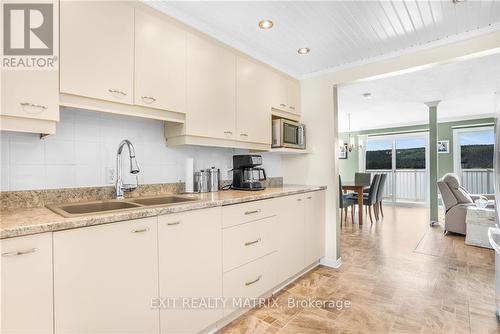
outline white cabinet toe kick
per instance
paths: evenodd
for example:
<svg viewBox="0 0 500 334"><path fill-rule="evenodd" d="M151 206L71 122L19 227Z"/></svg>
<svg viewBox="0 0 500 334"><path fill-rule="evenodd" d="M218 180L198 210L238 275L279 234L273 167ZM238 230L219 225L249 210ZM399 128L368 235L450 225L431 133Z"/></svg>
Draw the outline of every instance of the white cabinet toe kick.
<svg viewBox="0 0 500 334"><path fill-rule="evenodd" d="M264 297L268 297L315 266L324 254L325 191L321 190L302 194L126 221L1 240L2 259L1 332L81 333L98 332L157 333L190 333L209 332L219 329L254 306Z"/></svg>

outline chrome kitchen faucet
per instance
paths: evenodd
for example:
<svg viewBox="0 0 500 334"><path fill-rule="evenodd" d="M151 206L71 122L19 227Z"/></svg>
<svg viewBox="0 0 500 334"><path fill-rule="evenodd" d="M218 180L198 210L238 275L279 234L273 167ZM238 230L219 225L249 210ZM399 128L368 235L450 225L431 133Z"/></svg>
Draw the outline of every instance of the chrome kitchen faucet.
<svg viewBox="0 0 500 334"><path fill-rule="evenodd" d="M139 167L136 160L135 154L135 150L133 144L129 140L125 139L120 144L117 151L116 162L117 179L116 180L116 199L124 199L124 192L130 192L136 189L138 185L138 178L137 174L140 172ZM123 184L122 177L122 171L121 158L124 145L128 147L130 163L130 173L135 175L136 179L136 184Z"/></svg>

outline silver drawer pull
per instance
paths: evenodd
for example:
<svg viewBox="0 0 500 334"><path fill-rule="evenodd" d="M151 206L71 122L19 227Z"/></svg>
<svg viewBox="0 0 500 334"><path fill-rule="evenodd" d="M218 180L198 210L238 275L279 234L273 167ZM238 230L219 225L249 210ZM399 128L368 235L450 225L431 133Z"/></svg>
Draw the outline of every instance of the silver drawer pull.
<svg viewBox="0 0 500 334"><path fill-rule="evenodd" d="M248 215L259 213L262 211L260 209L256 209L258 210L247 211L243 214Z"/></svg>
<svg viewBox="0 0 500 334"><path fill-rule="evenodd" d="M36 108L45 109L43 110L47 109L47 106L39 104L35 104L27 102L23 102L19 104L22 105L20 106L27 107L25 106Z"/></svg>
<svg viewBox="0 0 500 334"><path fill-rule="evenodd" d="M258 282L262 277L262 275L259 275L255 280L247 282L245 282L245 286L249 286Z"/></svg>
<svg viewBox="0 0 500 334"><path fill-rule="evenodd" d="M295 107L293 106L288 107L293 110L295 110Z"/></svg>
<svg viewBox="0 0 500 334"><path fill-rule="evenodd" d="M168 226L171 226L178 225L182 222L180 221L177 221L173 222L167 223Z"/></svg>
<svg viewBox="0 0 500 334"><path fill-rule="evenodd" d="M308 197L306 198L308 199L312 199L312 197L310 196Z"/></svg>
<svg viewBox="0 0 500 334"><path fill-rule="evenodd" d="M149 228L143 228L141 229L135 229L130 232L132 233L141 233L149 231Z"/></svg>
<svg viewBox="0 0 500 334"><path fill-rule="evenodd" d="M280 106L282 107L286 107L286 104L281 103Z"/></svg>
<svg viewBox="0 0 500 334"><path fill-rule="evenodd" d="M241 134L240 135L240 136L247 137L248 137L248 134L244 133L243 133Z"/></svg>
<svg viewBox="0 0 500 334"><path fill-rule="evenodd" d="M224 131L224 134L231 134L234 132L230 131Z"/></svg>
<svg viewBox="0 0 500 334"><path fill-rule="evenodd" d="M246 241L244 245L247 246L253 245L258 243L261 242L261 238L259 236L259 238L253 241L247 242Z"/></svg>
<svg viewBox="0 0 500 334"><path fill-rule="evenodd" d="M2 256L7 257L14 256L18 256L33 253L37 251L37 248L32 248L30 249L29 249L17 251L2 253Z"/></svg>
<svg viewBox="0 0 500 334"><path fill-rule="evenodd" d="M151 103L156 102L156 98L155 98L151 96L141 96L142 101L143 100L147 100L151 101L148 103Z"/></svg>
<svg viewBox="0 0 500 334"><path fill-rule="evenodd" d="M108 89L108 92L115 94L119 94L123 96L124 96L128 95L124 92L120 90L110 89Z"/></svg>
<svg viewBox="0 0 500 334"><path fill-rule="evenodd" d="M299 199L296 200L299 201L299 202L303 200L299 198Z"/></svg>

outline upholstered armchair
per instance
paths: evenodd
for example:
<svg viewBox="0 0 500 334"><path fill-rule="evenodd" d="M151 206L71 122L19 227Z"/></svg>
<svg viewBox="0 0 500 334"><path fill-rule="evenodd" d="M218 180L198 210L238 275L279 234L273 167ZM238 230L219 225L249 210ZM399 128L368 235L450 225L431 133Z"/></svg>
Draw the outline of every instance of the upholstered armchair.
<svg viewBox="0 0 500 334"><path fill-rule="evenodd" d="M458 176L452 173L448 173L441 179L437 182L442 198L443 203L446 211L445 218L445 231L448 231L466 235L466 222L467 206L474 205L474 201L480 198L484 198L488 200L488 207L494 207L494 195L477 195L471 194L461 186Z"/></svg>

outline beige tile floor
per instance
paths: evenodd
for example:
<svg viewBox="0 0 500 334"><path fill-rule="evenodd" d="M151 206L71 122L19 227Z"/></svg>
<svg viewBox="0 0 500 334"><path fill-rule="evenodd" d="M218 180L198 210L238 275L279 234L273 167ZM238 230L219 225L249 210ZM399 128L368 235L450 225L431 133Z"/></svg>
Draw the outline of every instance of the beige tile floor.
<svg viewBox="0 0 500 334"><path fill-rule="evenodd" d="M494 293L494 251L465 245L464 237L456 235L444 236L442 226L429 227L426 208L407 208L386 206L384 219L373 224L353 225L350 220L343 224L341 243L343 266L337 270L320 266L288 286L276 296L280 307L264 307L252 310L223 329L222 333L500 333L500 325L495 316ZM351 304L341 308L326 304L321 306L287 307L288 299L296 300L343 301Z"/></svg>

